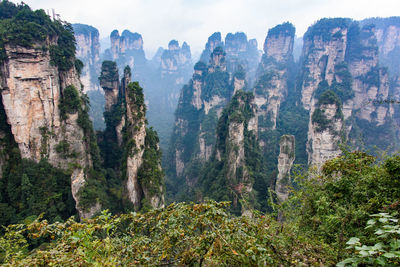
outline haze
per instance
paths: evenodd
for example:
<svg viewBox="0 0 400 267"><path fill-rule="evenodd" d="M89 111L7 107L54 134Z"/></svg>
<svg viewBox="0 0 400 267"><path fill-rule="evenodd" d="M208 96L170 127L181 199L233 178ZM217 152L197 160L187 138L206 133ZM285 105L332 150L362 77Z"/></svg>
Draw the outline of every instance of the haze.
<svg viewBox="0 0 400 267"><path fill-rule="evenodd" d="M142 34L147 57L151 56L160 46L167 47L168 42L172 39L176 39L182 44L184 40L190 45L194 54L198 54L203 49L209 35L216 31L220 31L224 37L228 32L244 31L249 38L257 38L260 50L269 28L286 21L292 22L296 27L296 36L302 36L309 26L318 19L324 17L350 17L358 20L369 17L399 16L400 0L351 0L286 0L282 1L268 0L127 0L100 1L96 0L73 0L65 1L43 0L25 0L24 2L34 9L55 10L63 19L72 23L80 23L92 25L100 31L101 38L108 37L112 30L117 29L121 32L125 29Z"/></svg>

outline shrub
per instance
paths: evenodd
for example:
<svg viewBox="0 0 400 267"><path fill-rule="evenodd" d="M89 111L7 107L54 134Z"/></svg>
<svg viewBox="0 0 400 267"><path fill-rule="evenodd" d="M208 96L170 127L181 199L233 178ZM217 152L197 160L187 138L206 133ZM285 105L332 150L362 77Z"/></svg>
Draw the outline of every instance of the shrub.
<svg viewBox="0 0 400 267"><path fill-rule="evenodd" d="M66 119L67 114L73 114L77 112L81 109L81 104L82 106L81 100L79 94L77 90L74 85L69 85L64 89L62 99L61 97L59 105L60 115L62 119Z"/></svg>
<svg viewBox="0 0 400 267"><path fill-rule="evenodd" d="M339 262L336 266L340 267L343 266L366 266L364 265L373 266L400 266L400 225L398 219L387 213L380 213L378 214L371 215L372 219L368 220L367 225L364 229L364 236L360 238L354 237L350 238L346 244L349 246L345 249L351 250L351 257Z"/></svg>

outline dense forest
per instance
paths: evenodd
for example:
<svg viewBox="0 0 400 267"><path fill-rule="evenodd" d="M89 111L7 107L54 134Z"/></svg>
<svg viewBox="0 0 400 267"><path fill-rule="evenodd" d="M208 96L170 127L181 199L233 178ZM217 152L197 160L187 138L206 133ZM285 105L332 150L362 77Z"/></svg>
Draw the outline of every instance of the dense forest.
<svg viewBox="0 0 400 267"><path fill-rule="evenodd" d="M95 27L82 24L71 24L49 16L42 10L32 10L29 6L2 0L0 4L0 227L0 264L7 266L59 265L64 266L119 265L220 266L400 266L400 141L399 93L400 25L398 17L367 19L359 22L349 18L323 18L311 25L304 35L301 56L295 58L296 28L288 21L269 29L261 52L257 42L242 32L228 33L224 39L219 32L213 33L208 39L199 61L192 65L190 45L172 40L149 61L144 54L142 35L125 30L121 34L116 30L110 34L111 47L100 54L99 33Z"/></svg>

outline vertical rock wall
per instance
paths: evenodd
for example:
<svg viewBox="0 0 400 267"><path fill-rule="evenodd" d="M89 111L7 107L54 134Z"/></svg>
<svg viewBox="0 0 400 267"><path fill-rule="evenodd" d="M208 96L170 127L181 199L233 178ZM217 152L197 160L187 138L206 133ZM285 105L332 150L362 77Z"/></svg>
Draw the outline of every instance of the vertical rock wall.
<svg viewBox="0 0 400 267"><path fill-rule="evenodd" d="M100 71L100 50L99 33L97 29L91 26L82 24L73 24L73 26L76 42L76 57L82 61L84 65L81 75L81 80L85 92L92 90L99 90L99 83L97 78Z"/></svg>
<svg viewBox="0 0 400 267"><path fill-rule="evenodd" d="M267 125L261 125L260 131L264 131L268 128L275 129L281 103L285 100L288 92L288 73L290 65L293 60L293 46L295 29L291 23L285 23L270 29L264 43L264 54L261 60L258 70L258 81L254 89L255 101L258 107L258 116L263 118L263 120L267 120L272 124L268 127Z"/></svg>
<svg viewBox="0 0 400 267"><path fill-rule="evenodd" d="M278 200L280 203L288 199L289 194L290 178L290 172L294 162L295 158L295 137L292 135L285 135L280 138L280 153L278 159L278 175L276 180L275 191L277 195Z"/></svg>
<svg viewBox="0 0 400 267"><path fill-rule="evenodd" d="M39 48L27 48L5 45L7 60L2 62L1 87L2 100L7 120L22 157L39 162L43 158L47 158L52 165L72 172L71 178L72 194L76 202L76 207L82 218L89 217L100 209L99 204L86 209L80 207L78 191L86 184L87 175L84 170L92 166L90 151L84 137L85 133L78 122L78 111L72 114L67 113L63 119L60 114L60 104L65 96L63 95L67 87L77 91L80 98L82 90L80 80L75 68L62 72L50 63L50 53ZM57 151L57 147L62 141L70 144L69 151L77 157L65 157Z"/></svg>

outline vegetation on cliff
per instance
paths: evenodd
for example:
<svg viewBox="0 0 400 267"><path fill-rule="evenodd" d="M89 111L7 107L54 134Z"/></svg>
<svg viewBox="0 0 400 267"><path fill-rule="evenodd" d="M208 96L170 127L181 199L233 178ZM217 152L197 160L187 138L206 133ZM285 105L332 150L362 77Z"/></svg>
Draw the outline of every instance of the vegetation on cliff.
<svg viewBox="0 0 400 267"><path fill-rule="evenodd" d="M41 158L39 162L21 159L21 154L11 132L11 128L6 119L0 121L2 133L6 135L0 139L7 140L7 144L1 148L6 153L1 167L2 171L0 201L4 208L4 214L1 224L20 221L27 217L44 212L46 218L52 221L65 219L76 213L74 200L71 195L71 175L73 170L82 168L75 159L85 156L70 150L71 145L64 140L57 140L60 142L55 147L56 152L64 159L69 159L68 167L62 169L50 164L50 154L48 147L50 138L54 138L56 134L46 126L40 127L41 141L40 154ZM60 96L59 108L61 121L65 122L69 115L78 113L77 123L84 133L84 142L87 146L87 150L96 168L100 162L96 140L88 114L88 101L86 95L81 95L73 85L63 86L62 84L64 75L70 70L72 75L82 68L82 62L75 59L75 40L70 24L51 19L43 10L32 11L28 6L23 3L16 5L6 0L0 2L0 59L2 64L7 64L7 59L6 47L21 47L32 49L50 57L50 64L57 66L60 82ZM2 101L1 100L2 117L6 118ZM34 147L35 143L29 145ZM61 125L63 130L65 125Z"/></svg>
<svg viewBox="0 0 400 267"><path fill-rule="evenodd" d="M279 25L272 28L268 30L268 35L266 36L276 36L278 37L280 35L294 36L295 32L295 27L290 22L286 22L284 23Z"/></svg>
<svg viewBox="0 0 400 267"><path fill-rule="evenodd" d="M144 146L140 147L135 141L136 135L141 134L140 130L143 125L147 123L143 91L138 82L131 82L127 84L126 77L130 78L131 72L128 66L123 70L125 75L118 90L117 102L111 106L110 110L104 112L106 128L103 132L98 132L99 144L104 162L102 166L105 178L102 187L106 192L108 201L105 207L109 208L112 212L126 212L132 210L133 208L128 199L126 187L127 163L127 159L143 150L143 162L138 171L137 178L142 188L152 196L157 195L162 195L164 191L163 176L164 175L161 169L161 152L158 145L159 141L157 134L152 128L146 128ZM102 65L102 74L99 79L105 84L109 84L118 80L118 72L116 63L111 61L104 61ZM147 205L150 200L143 198L142 209L148 209L152 206ZM131 114L127 114L128 110L128 104ZM110 90L106 86L103 90ZM119 136L122 140L118 140Z"/></svg>
<svg viewBox="0 0 400 267"><path fill-rule="evenodd" d="M327 129L333 129L332 126L333 120L329 120L325 114L325 110L321 107L324 105L335 105L336 111L334 116L333 119L337 119L341 119L343 115L342 112L342 104L338 96L333 91L328 89L320 96L316 105L316 107L312 115L312 123L313 123L317 124L316 131L318 132L322 132L326 130Z"/></svg>
<svg viewBox="0 0 400 267"><path fill-rule="evenodd" d="M164 173L161 167L161 157L162 155L159 146L159 139L156 131L152 128L146 128L145 147L143 155L143 162L138 172L138 178L139 182L147 191L149 196L161 196L165 193L164 182ZM150 209L152 208L149 203L149 199L144 199L142 202L142 210Z"/></svg>
<svg viewBox="0 0 400 267"><path fill-rule="evenodd" d="M81 34L87 36L91 35L94 36L99 36L99 31L94 27L89 25L77 23L76 23L74 24L73 25L74 33L79 35Z"/></svg>
<svg viewBox="0 0 400 267"><path fill-rule="evenodd" d="M103 82L111 82L117 81L119 80L119 76L116 62L107 60L105 61L103 61L102 64L101 71L99 79L100 83Z"/></svg>
<svg viewBox="0 0 400 267"><path fill-rule="evenodd" d="M45 158L38 163L21 158L19 150L12 135L10 126L7 122L1 95L0 93L0 148L1 146L0 158L7 163L2 166L2 176L0 179L0 225L7 225L13 223L18 223L36 216L41 213L45 212L43 217L51 222L65 220L76 213L75 208L75 203L71 193L70 172L55 168L49 164Z"/></svg>
<svg viewBox="0 0 400 267"><path fill-rule="evenodd" d="M340 33L338 30L337 35L332 35L331 31L337 28L347 28L352 19L347 18L333 18L335 19L328 18L324 18L319 20L315 23L315 24L308 28L307 32L305 33L304 38L306 40L313 40L315 36L316 37L321 37L324 42L330 41L332 37L341 37Z"/></svg>
<svg viewBox="0 0 400 267"><path fill-rule="evenodd" d="M42 10L38 10L32 11L29 6L23 3L16 5L6 0L2 0L0 4L0 60L4 60L8 57L5 53L5 45L16 45L28 48L39 46L44 50L50 50L51 63L58 67L59 71L66 71L75 65L75 40L71 24L62 22L58 20L51 20L49 16ZM55 39L57 42L53 43Z"/></svg>
<svg viewBox="0 0 400 267"><path fill-rule="evenodd" d="M213 154L209 161L205 163L204 167L200 173L203 173L199 181L200 189L198 193L201 199L206 198L212 199L218 201L230 201L234 204L231 208L231 212L239 214L244 210L255 208L265 211L267 207L266 199L269 182L265 174L265 164L254 129L249 129L250 120L256 116L254 102L254 97L251 92L237 91L225 109L223 110L216 129L216 143ZM241 124L243 125L243 132L234 127ZM240 144L236 144L236 139L244 138ZM243 149L244 153L242 159L239 151ZM234 162L239 161L239 157L241 162L235 164Z"/></svg>
<svg viewBox="0 0 400 267"><path fill-rule="evenodd" d="M221 47L216 47L211 56L219 57L218 65L214 65L211 58L209 66L201 61L195 64L194 71L201 71L201 74L194 73L192 79L188 84L183 86L181 95L175 115L177 120L184 122L184 126L176 124L171 139L171 144L168 153L168 159L170 163L167 167L167 175L171 184L167 188L171 189L169 192L173 199L186 200L194 200L195 195L187 193L189 189L187 181L192 181L195 185L201 173L202 164L207 160L203 156L199 156L200 153L205 153L204 147L200 147L200 138L203 140L205 145L211 148L215 145L216 137L215 133L218 121L218 115L231 98L234 89L230 79L229 74L224 67L225 61L224 57L225 53ZM176 173L175 165L177 160L176 153L180 153L181 159L185 165L184 172L180 174ZM200 92L196 92L200 96L195 96L195 83L200 86ZM195 97L198 97L198 102L196 107L193 103ZM209 104L209 110L206 108ZM183 181L187 178L186 182Z"/></svg>

